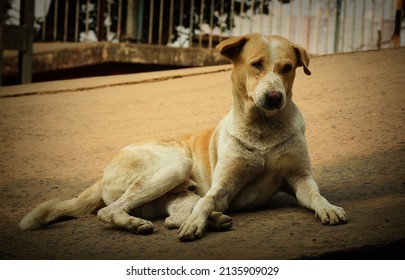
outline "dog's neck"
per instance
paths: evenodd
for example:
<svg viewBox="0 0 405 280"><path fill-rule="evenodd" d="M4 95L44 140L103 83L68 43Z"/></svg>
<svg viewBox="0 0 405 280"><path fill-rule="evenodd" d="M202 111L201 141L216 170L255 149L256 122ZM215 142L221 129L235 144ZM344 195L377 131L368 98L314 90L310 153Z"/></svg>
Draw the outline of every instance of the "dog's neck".
<svg viewBox="0 0 405 280"><path fill-rule="evenodd" d="M247 96L246 92L241 92L234 89L233 92L234 97L232 110L229 112L228 121L230 121L230 125L228 127L228 133L235 137L238 141L243 142L245 146L250 146L255 149L264 151L268 150L268 142L279 142L291 136L291 130L294 121L289 117L295 115L290 111L295 109L295 105L290 98L287 101L283 109L272 112L268 112L255 106L254 102Z"/></svg>

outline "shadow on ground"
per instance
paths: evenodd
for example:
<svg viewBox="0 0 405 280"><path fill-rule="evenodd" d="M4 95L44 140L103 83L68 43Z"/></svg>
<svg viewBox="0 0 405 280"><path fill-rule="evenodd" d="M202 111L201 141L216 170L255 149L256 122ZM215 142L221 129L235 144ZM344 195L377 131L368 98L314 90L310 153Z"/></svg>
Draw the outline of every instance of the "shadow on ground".
<svg viewBox="0 0 405 280"><path fill-rule="evenodd" d="M21 207L26 201L25 188L27 181L14 182L2 190L2 198L8 198L6 207L11 210L8 219L2 221L0 233L0 255L2 259L320 259L396 259L405 257L404 252L405 223L403 216L405 209L405 194L403 164L405 153L405 146L398 149L360 158L352 158L333 166L324 166L314 171L325 196L332 202L345 208L349 217L349 224L333 227L321 225L313 216L311 212L298 206L295 199L283 193L278 194L268 208L254 211L233 213L234 225L231 231L210 233L204 238L192 243L183 243L177 240L176 231L165 229L162 220L155 221L156 229L152 235L138 236L99 222L94 215L75 220L68 220L37 231L22 232L15 226L22 214ZM54 182L50 183L42 180L33 180L29 184L46 189L55 190ZM77 182L58 182L59 188L74 184L87 185L79 179ZM40 200L47 194L37 193L33 198Z"/></svg>

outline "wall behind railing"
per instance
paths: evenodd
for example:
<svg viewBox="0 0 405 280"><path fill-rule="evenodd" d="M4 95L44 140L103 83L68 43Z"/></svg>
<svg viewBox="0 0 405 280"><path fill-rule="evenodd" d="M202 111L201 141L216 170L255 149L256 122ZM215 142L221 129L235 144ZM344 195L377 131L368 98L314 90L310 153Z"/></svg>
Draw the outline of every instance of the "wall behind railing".
<svg viewBox="0 0 405 280"><path fill-rule="evenodd" d="M223 38L254 32L281 35L305 47L313 54L322 54L357 51L392 47L392 39L395 27L395 17L399 2L403 6L403 1L393 0L297 0L293 1L267 0L36 0L35 42L63 41L70 42L103 41L120 42L124 41L148 44L168 45L174 47L203 47L212 48ZM8 11L9 17L8 24L19 21L15 13L19 6L19 0L9 0L14 8ZM400 45L405 45L405 36L401 36ZM400 26L400 30L403 34L405 29Z"/></svg>

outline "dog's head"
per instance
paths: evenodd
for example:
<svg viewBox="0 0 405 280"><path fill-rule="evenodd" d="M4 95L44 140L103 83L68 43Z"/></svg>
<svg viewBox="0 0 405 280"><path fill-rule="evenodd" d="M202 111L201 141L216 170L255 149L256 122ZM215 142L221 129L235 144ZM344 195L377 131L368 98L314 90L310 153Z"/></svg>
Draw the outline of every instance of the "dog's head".
<svg viewBox="0 0 405 280"><path fill-rule="evenodd" d="M255 106L267 112L273 112L283 109L287 101L292 95L292 89L296 68L302 66L307 75L312 74L308 68L309 62L309 56L304 48L291 42L284 38L279 36L263 36L259 34L250 34L245 36L229 38L223 41L217 46L217 50L226 58L233 62L234 68L232 75L234 89L245 102L253 102Z"/></svg>

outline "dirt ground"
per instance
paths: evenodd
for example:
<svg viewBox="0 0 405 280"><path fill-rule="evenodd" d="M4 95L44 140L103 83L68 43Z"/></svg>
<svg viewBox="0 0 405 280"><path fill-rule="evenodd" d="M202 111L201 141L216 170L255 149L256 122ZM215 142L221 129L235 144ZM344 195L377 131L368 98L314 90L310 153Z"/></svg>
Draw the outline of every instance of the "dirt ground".
<svg viewBox="0 0 405 280"><path fill-rule="evenodd" d="M283 194L277 195L268 208L250 212L231 213L235 224L230 232L208 233L203 239L190 243L181 243L176 236L176 231L166 229L162 220L155 221L156 229L152 235L137 236L98 221L94 215L66 221L35 231L22 231L16 226L20 219L38 203L54 198L71 198L102 175L103 168L116 151L137 140L159 137L170 137L198 130L217 123L231 107L230 66L201 69L200 75L195 69L149 74L163 79L140 79L142 74L125 76L82 79L0 88L0 209L3 216L0 222L0 259L281 259L341 257L354 259L360 255L349 255L360 250L364 259L372 256L366 252L395 246L374 258L391 258L404 257L405 223L405 49L401 49L332 55L313 58L309 66L314 75L308 77L298 68L294 89L294 99L303 112L307 123L307 136L315 177L323 193L332 203L344 207L350 220L347 224L335 227L325 226L315 220L313 213L298 206L294 199Z"/></svg>

